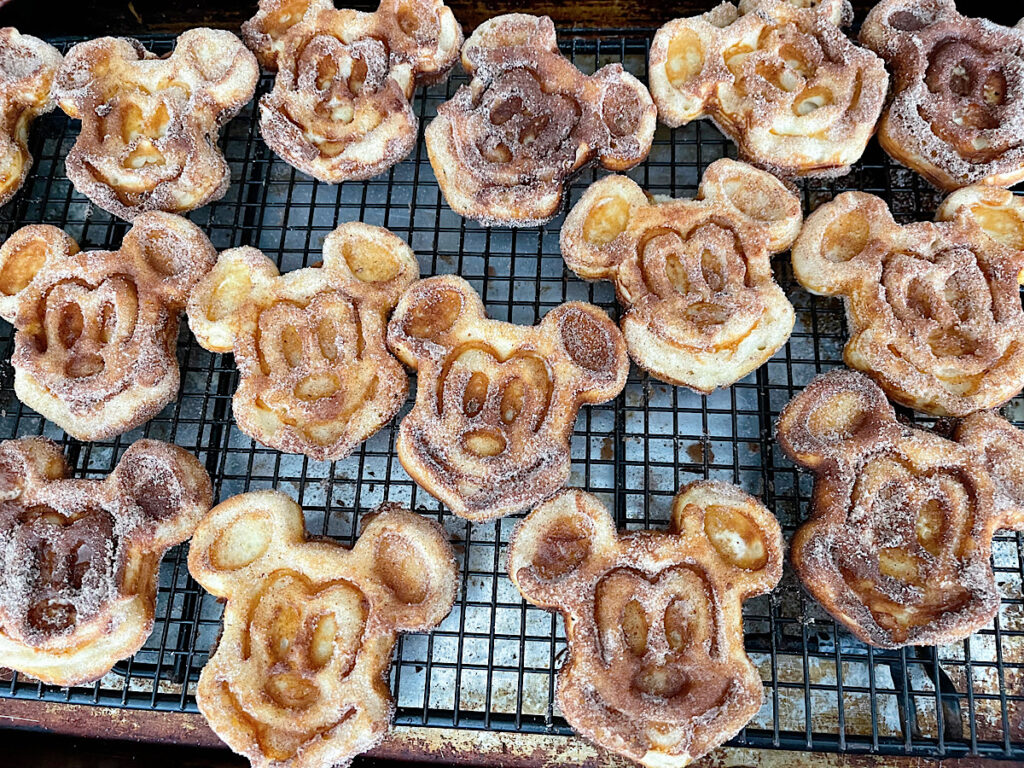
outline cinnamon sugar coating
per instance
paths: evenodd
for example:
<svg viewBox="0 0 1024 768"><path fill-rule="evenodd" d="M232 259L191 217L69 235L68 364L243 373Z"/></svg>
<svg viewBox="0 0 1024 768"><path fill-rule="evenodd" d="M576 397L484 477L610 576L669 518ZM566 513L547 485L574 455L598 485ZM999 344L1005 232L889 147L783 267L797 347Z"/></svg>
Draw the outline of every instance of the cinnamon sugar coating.
<svg viewBox="0 0 1024 768"><path fill-rule="evenodd" d="M395 708L387 681L396 634L434 629L453 608L459 574L452 549L441 526L393 504L385 504L364 520L362 535L350 551L326 539L307 539L302 511L288 496L275 490L236 495L214 508L197 530L189 550L188 571L210 593L225 600L222 634L199 679L197 705L219 737L258 768L317 768L348 765L354 756L377 745L389 729Z"/></svg>
<svg viewBox="0 0 1024 768"><path fill-rule="evenodd" d="M531 226L548 221L558 210L565 180L586 164L596 160L605 168L618 171L632 167L648 157L656 122L655 108L646 88L618 64L610 64L587 77L559 53L552 19L524 14L508 14L492 18L478 27L462 47L462 66L473 79L438 109L438 113L424 133L431 164L447 203L456 213L488 225Z"/></svg>
<svg viewBox="0 0 1024 768"><path fill-rule="evenodd" d="M613 517L595 495L568 488L533 511L516 530L509 546L508 573L526 600L537 606L562 613L565 620L569 655L557 678L557 704L574 730L603 747L654 768L680 768L731 738L757 713L763 699L762 679L744 649L742 601L771 590L781 578L784 545L777 520L758 500L729 484L701 481L684 486L675 498L669 530L616 532Z"/></svg>
<svg viewBox="0 0 1024 768"><path fill-rule="evenodd" d="M892 157L920 173L933 184L948 191L977 183L1009 188L1024 179L1024 19L1014 28L1000 26L986 19L965 17L958 12L954 0L881 0L867 16L861 30L860 41L883 57L893 72L893 96L879 126L879 143Z"/></svg>
<svg viewBox="0 0 1024 768"><path fill-rule="evenodd" d="M707 167L695 199L651 200L636 183L624 176L608 176L591 185L567 217L561 232L561 252L568 266L583 279L614 281L619 303L626 309L620 324L632 359L658 379L707 393L720 386L728 386L760 366L787 341L794 325L794 310L772 275L770 255L790 247L802 224L799 198L774 176L734 160L719 159Z"/></svg>
<svg viewBox="0 0 1024 768"><path fill-rule="evenodd" d="M116 251L80 252L77 243L60 229L49 225L28 225L16 231L0 248L0 315L16 328L12 361L15 370L14 389L21 401L81 441L99 440L121 434L149 420L176 397L180 381L176 352L179 315L192 288L215 263L216 253L204 233L188 220L172 214L152 212L138 216Z"/></svg>
<svg viewBox="0 0 1024 768"><path fill-rule="evenodd" d="M219 129L253 98L259 74L257 61L236 36L224 30L194 29L181 34L170 56L159 58L133 39L106 37L77 44L69 50L53 84L53 97L70 118L82 120L81 132L65 161L67 175L77 190L106 211L128 221L146 211L188 212L224 196L230 183L230 169L217 145Z"/></svg>
<svg viewBox="0 0 1024 768"><path fill-rule="evenodd" d="M1001 602L990 564L991 541L996 529L1024 527L1024 434L993 413L975 413L960 424L954 441L900 423L881 389L862 373L838 369L817 378L782 410L777 427L777 440L788 456L816 474L809 520L795 533L791 546L792 563L805 586L833 617L863 641L882 648L953 643L962 639L992 620Z"/></svg>
<svg viewBox="0 0 1024 768"><path fill-rule="evenodd" d="M443 80L458 58L463 39L459 24L442 0L382 0L375 13L335 9L332 0L261 0L257 15L242 26L243 39L268 68L278 70L272 91L260 100L260 130L269 147L298 170L329 183L374 177L403 159L414 148L418 126L410 101L417 86Z"/></svg>
<svg viewBox="0 0 1024 768"><path fill-rule="evenodd" d="M386 321L404 289L419 277L419 267L413 252L404 241L382 228L351 221L335 229L324 241L322 266L306 268L280 275L275 264L255 248L243 247L222 252L214 269L197 286L188 304L189 324L201 346L218 353L233 352L241 380L231 403L239 429L265 445L285 452L302 453L318 460L340 460L387 423L404 403L408 390L408 379L402 364L388 353L385 343Z"/></svg>
<svg viewBox="0 0 1024 768"><path fill-rule="evenodd" d="M823 0L814 4L785 0L742 0L738 6L725 2L699 16L677 19L661 27L653 39L649 60L651 90L661 121L674 128L699 118L709 118L737 144L740 158L782 176L838 176L848 172L851 164L861 157L878 121L886 96L888 76L881 58L853 44L839 28L853 20L849 0Z"/></svg>
<svg viewBox="0 0 1024 768"><path fill-rule="evenodd" d="M53 685L79 685L102 677L120 660L136 653L149 635L154 624L157 570L165 550L187 539L213 502L210 478L196 458L179 447L153 440L138 440L127 450L111 474L103 480L69 479L70 470L58 445L40 436L0 442L0 658L5 666Z"/></svg>
<svg viewBox="0 0 1024 768"><path fill-rule="evenodd" d="M31 123L40 115L52 111L56 105L50 95L51 84L62 61L62 56L56 48L35 37L20 34L14 27L0 28L0 205L6 204L24 183L33 162L28 146L28 134Z"/></svg>
<svg viewBox="0 0 1024 768"><path fill-rule="evenodd" d="M570 439L579 407L584 403L601 403L618 396L625 384L629 366L624 339L618 329L599 307L571 301L551 310L537 326L523 326L487 319L480 297L466 281L456 275L437 276L415 283L403 296L388 326L388 346L405 364L419 372L415 407L401 421L396 445L398 457L411 478L460 516L478 522L531 508L563 486L570 475Z"/></svg>
<svg viewBox="0 0 1024 768"><path fill-rule="evenodd" d="M937 223L896 224L883 199L859 192L842 193L809 216L791 254L796 279L813 294L843 296L850 336L843 354L848 365L871 375L893 401L938 416L962 416L1003 404L1024 388L1024 318L1018 286L1024 277L1024 199L1001 189L975 186L954 193L939 207Z"/></svg>

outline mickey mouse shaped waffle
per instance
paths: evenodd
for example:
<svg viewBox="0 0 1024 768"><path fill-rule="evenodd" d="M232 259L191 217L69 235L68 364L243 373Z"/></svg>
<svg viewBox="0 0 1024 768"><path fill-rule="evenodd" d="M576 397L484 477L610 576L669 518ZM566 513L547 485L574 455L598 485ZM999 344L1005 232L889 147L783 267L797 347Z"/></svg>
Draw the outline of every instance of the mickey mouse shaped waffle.
<svg viewBox="0 0 1024 768"><path fill-rule="evenodd" d="M169 57L158 58L133 39L106 37L80 43L69 50L54 82L53 94L64 113L82 121L81 133L66 159L66 172L76 189L101 208L127 221L146 211L188 212L224 196L230 182L230 169L217 145L219 128L252 99L259 74L258 62L237 37L225 30L195 29L183 33Z"/></svg>
<svg viewBox="0 0 1024 768"><path fill-rule="evenodd" d="M591 185L567 217L561 233L561 253L572 270L585 279L612 279L620 303L627 309L620 323L632 358L658 379L707 393L720 386L728 386L766 361L787 341L794 325L794 310L772 275L770 255L790 247L802 224L799 198L772 175L733 160L719 159L707 168L695 200L651 200L637 184L623 176L608 176Z"/></svg>
<svg viewBox="0 0 1024 768"><path fill-rule="evenodd" d="M941 189L952 190L976 183L1007 187L1024 180L1024 19L1014 28L1003 27L985 19L965 17L958 13L954 0L881 0L868 15L860 31L860 41L885 59L894 74L893 96L879 126L879 143L892 157L915 170Z"/></svg>
<svg viewBox="0 0 1024 768"><path fill-rule="evenodd" d="M174 399L180 383L175 347L178 336L178 316L191 289L214 264L217 254L203 232L188 220L172 214L152 212L138 216L118 251L79 252L77 243L60 229L47 225L30 225L17 230L0 248L0 315L15 326L13 362L15 391L20 400L79 440L99 440L121 434L149 420Z"/></svg>
<svg viewBox="0 0 1024 768"><path fill-rule="evenodd" d="M212 504L210 477L194 457L178 447L152 440L138 440L125 453L113 471L105 480L69 479L70 470L58 446L45 438L33 437L0 442L0 663L53 685L75 685L101 678L119 660L135 653L149 636L154 623L157 569L166 549L187 539Z"/></svg>
<svg viewBox="0 0 1024 768"><path fill-rule="evenodd" d="M791 545L792 563L805 586L837 620L863 641L884 648L957 642L990 621L999 607L999 594L990 565L991 537L1001 527L1024 528L1024 434L991 412L971 415L959 425L955 442L899 423L882 390L863 374L839 369L817 378L781 412L776 438L788 456L816 475L809 520L796 532Z"/></svg>
<svg viewBox="0 0 1024 768"><path fill-rule="evenodd" d="M408 380L402 364L388 353L385 343L386 320L403 290L419 276L415 255L404 241L382 228L351 221L334 230L323 242L323 266L300 269L281 276L273 262L253 247L223 251L216 266L194 290L188 306L189 324L201 345L214 352L233 352L242 379L233 399L233 410L240 429L263 444L284 451L302 453L318 460L340 460L392 418L407 398Z"/></svg>
<svg viewBox="0 0 1024 768"><path fill-rule="evenodd" d="M306 540L303 512L289 497L274 490L237 495L214 508L197 530L189 549L189 572L207 591L226 601L221 638L198 680L197 704L213 729L232 749L248 758L254 766L282 768L317 768L348 765L354 756L375 746L388 731L394 710L387 678L397 633L429 631L440 623L453 607L458 577L453 551L440 525L389 503L365 520L362 536L350 551L328 540Z"/></svg>
<svg viewBox="0 0 1024 768"><path fill-rule="evenodd" d="M552 19L523 14L509 14L492 18L479 26L462 48L462 66L473 77L469 85L460 87L452 99L438 107L437 114L424 133L432 168L447 202L456 213L489 225L529 226L545 222L554 215L560 203L565 179L595 158L605 168L624 171L642 161L649 153L656 122L655 108L646 87L615 63L587 77L559 53Z"/></svg>
<svg viewBox="0 0 1024 768"><path fill-rule="evenodd" d="M559 707L573 729L600 745L653 768L680 768L732 737L756 714L764 697L761 677L745 652L741 610L744 599L770 591L781 578L783 541L777 520L759 501L731 485L703 481L684 486L675 498L668 531L635 531L619 534L608 511L595 496L573 489L564 491L532 512L517 529L509 545L508 573L526 600L542 608L559 611L565 619L569 656L559 674L556 694Z"/></svg>
<svg viewBox="0 0 1024 768"><path fill-rule="evenodd" d="M242 26L243 38L267 67L278 70L273 90L260 100L261 132L267 145L294 167L323 181L333 183L376 176L404 158L415 145L418 124L410 103L415 86L443 80L456 60L464 37L452 13L440 0L383 0L375 13L335 9L332 0L261 0L257 15Z"/></svg>
<svg viewBox="0 0 1024 768"><path fill-rule="evenodd" d="M570 474L570 438L580 404L606 402L619 394L625 385L629 364L622 334L602 310L590 304L570 302L550 310L538 326L528 327L487 319L480 297L465 280L456 276L438 276L415 283L403 296L388 326L388 345L399 358L419 373L415 407L401 422L396 448L400 461L411 477L458 515L478 522L531 508L563 486Z"/></svg>
<svg viewBox="0 0 1024 768"><path fill-rule="evenodd" d="M63 58L56 48L35 37L20 34L14 27L0 28L0 118L0 205L7 203L22 185L32 165L32 159L28 147L28 134L31 123L39 115L52 111L55 105L50 95L51 84Z"/></svg>
<svg viewBox="0 0 1024 768"><path fill-rule="evenodd" d="M877 123L885 101L888 79L884 64L876 55L853 44L839 28L853 19L849 1L741 0L738 7L724 2L701 16L673 20L659 29L652 42L649 65L651 91L661 120L672 128L707 116L736 143L740 158L783 176L836 176L848 172L850 165L861 157Z"/></svg>
<svg viewBox="0 0 1024 768"><path fill-rule="evenodd" d="M797 281L814 294L843 296L851 338L843 351L847 365L870 374L893 400L917 410L940 416L958 416L1001 405L1024 387L1024 320L1018 284L1024 277L1024 200L1004 190L975 186L949 196L937 213L938 222L897 225L883 200L863 192L844 192L809 216L791 254Z"/></svg>

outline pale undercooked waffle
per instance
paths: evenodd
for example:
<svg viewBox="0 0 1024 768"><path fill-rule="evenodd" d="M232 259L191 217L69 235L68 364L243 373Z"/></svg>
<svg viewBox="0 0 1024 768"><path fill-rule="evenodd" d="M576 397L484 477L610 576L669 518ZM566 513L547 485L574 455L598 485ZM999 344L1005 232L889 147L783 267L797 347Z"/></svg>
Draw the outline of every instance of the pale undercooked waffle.
<svg viewBox="0 0 1024 768"><path fill-rule="evenodd" d="M809 519L794 535L790 551L795 570L808 590L840 622L863 641L883 648L954 643L991 621L1001 602L990 565L991 539L997 528L1024 526L1024 434L994 413L975 413L959 424L955 442L899 423L882 390L863 374L843 369L818 377L781 412L776 437L789 457L816 474Z"/></svg>
<svg viewBox="0 0 1024 768"><path fill-rule="evenodd" d="M35 37L20 34L14 27L0 28L0 205L7 203L22 185L32 165L32 160L28 146L28 134L31 123L39 115L52 111L55 105L50 93L51 85L63 58L56 48Z"/></svg>
<svg viewBox="0 0 1024 768"><path fill-rule="evenodd" d="M256 16L242 26L243 37L265 66L277 71L273 90L260 100L260 131L269 147L297 169L323 181L333 183L376 176L403 159L415 145L418 124L410 103L415 87L444 79L458 58L463 32L449 9L439 0L383 0L375 13L335 9L332 0L261 0Z"/></svg>
<svg viewBox="0 0 1024 768"><path fill-rule="evenodd" d="M879 125L879 143L893 158L915 170L941 189L950 190L978 183L1007 187L1024 180L1024 17L1015 29L1001 26L986 19L966 17L957 12L955 0L881 0L867 16L861 30L860 41L883 57L893 72L893 97Z"/></svg>
<svg viewBox="0 0 1024 768"><path fill-rule="evenodd" d="M791 253L795 278L813 294L843 296L850 335L843 354L847 365L870 374L892 399L914 409L940 416L958 416L1001 405L1024 387L1024 321L1018 284L1024 276L1024 200L1000 189L976 186L952 194L939 209L937 223L896 224L883 199L855 191L841 194L808 217Z"/></svg>
<svg viewBox="0 0 1024 768"><path fill-rule="evenodd" d="M70 470L58 445L44 438L32 437L0 442L0 664L53 685L77 685L103 677L117 661L135 653L149 636L154 623L157 570L166 549L187 539L212 504L211 479L197 460L181 448L154 440L138 440L126 451L112 473L103 480L68 479Z"/></svg>
<svg viewBox="0 0 1024 768"><path fill-rule="evenodd" d="M103 209L127 221L146 211L187 212L225 196L230 180L230 170L217 144L219 129L252 99L259 74L257 61L236 36L224 30L193 29L179 36L174 52L165 58L158 58L133 39L106 37L77 44L69 50L53 84L53 97L68 116L82 121L81 132L66 159L66 174L79 192Z"/></svg>
<svg viewBox="0 0 1024 768"><path fill-rule="evenodd" d="M770 591L781 579L783 542L778 521L758 500L732 485L703 481L684 486L674 500L669 530L617 533L612 516L595 496L573 489L564 491L532 512L517 529L509 545L508 573L526 600L543 608L559 611L564 616L569 655L558 676L556 702L571 726L589 740L653 768L680 768L732 737L756 714L764 697L761 678L745 651L741 610L744 599Z"/></svg>
<svg viewBox="0 0 1024 768"><path fill-rule="evenodd" d="M561 252L568 266L582 278L613 280L620 304L626 309L620 324L632 359L658 379L707 393L720 386L728 386L765 362L787 341L794 325L794 310L772 275L770 255L790 247L802 224L799 198L771 174L728 159L717 160L707 168L695 199L650 200L636 183L623 176L608 176L591 185L567 217L561 232Z"/></svg>
<svg viewBox="0 0 1024 768"><path fill-rule="evenodd" d="M478 27L462 48L462 65L472 78L470 85L460 87L451 100L439 106L437 116L426 129L425 139L430 161L446 201L456 213L489 225L529 226L545 222L554 215L560 203L565 179L593 159L609 170L625 170L642 161L649 153L656 122L655 107L646 88L618 64L610 64L587 77L559 53L552 19L523 14L509 14L492 18Z"/></svg>
<svg viewBox="0 0 1024 768"><path fill-rule="evenodd" d="M409 476L458 515L478 522L531 508L563 486L570 474L570 439L580 404L607 402L624 389L629 366L624 339L616 326L600 308L573 301L552 309L537 326L523 326L487 319L480 297L464 279L447 274L416 282L403 296L388 326L388 345L401 360L418 372L416 404L401 423L396 445L398 457Z"/></svg>
<svg viewBox="0 0 1024 768"><path fill-rule="evenodd" d="M389 503L364 520L363 533L351 551L328 540L306 540L303 512L287 495L273 490L238 495L216 506L195 532L187 562L192 576L210 593L225 600L222 634L198 681L197 704L215 732L235 751L247 757L255 768L322 768L348 765L354 756L375 746L389 729L394 709L387 677L397 632L425 632L437 626L452 609L459 574L452 549L440 525Z"/></svg>
<svg viewBox="0 0 1024 768"><path fill-rule="evenodd" d="M649 60L650 87L661 121L673 128L707 116L736 143L740 158L783 176L837 176L848 172L851 164L860 158L874 130L885 101L888 79L883 62L870 51L854 45L839 28L853 20L849 0L822 0L816 3L785 0L742 0L738 6L725 2L700 16L676 19L661 27L653 39Z"/></svg>
<svg viewBox="0 0 1024 768"><path fill-rule="evenodd" d="M302 453L318 460L340 460L392 418L405 400L409 386L403 365L388 353L385 343L386 321L404 289L418 278L419 268L413 252L404 241L382 228L351 221L335 229L324 241L322 266L303 268L280 276L275 264L255 248L243 247L222 252L215 268L196 286L188 305L189 324L201 346L218 353L233 352L241 380L232 402L234 415L241 430L263 444L284 451Z"/></svg>
<svg viewBox="0 0 1024 768"><path fill-rule="evenodd" d="M190 221L172 214L151 211L136 218L117 251L80 252L77 243L60 229L49 225L30 225L17 230L0 248L0 315L16 328L13 357L15 392L21 401L80 440L100 440L120 434L149 420L177 396L179 373L175 351L178 334L178 317L194 284L215 264L216 253L205 234Z"/></svg>

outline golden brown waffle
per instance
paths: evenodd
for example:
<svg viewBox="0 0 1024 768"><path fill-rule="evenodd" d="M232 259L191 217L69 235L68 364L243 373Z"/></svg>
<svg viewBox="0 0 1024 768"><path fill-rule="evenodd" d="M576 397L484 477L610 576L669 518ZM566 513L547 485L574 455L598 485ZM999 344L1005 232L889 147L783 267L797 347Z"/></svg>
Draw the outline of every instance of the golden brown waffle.
<svg viewBox="0 0 1024 768"><path fill-rule="evenodd" d="M161 60L133 39L106 37L80 43L69 50L53 84L53 97L70 118L82 120L81 132L65 161L67 175L77 190L101 208L127 221L146 211L187 212L224 196L230 182L230 169L217 145L219 129L252 99L260 71L255 58L236 36L224 30L192 29L179 36L174 52Z"/></svg>
<svg viewBox="0 0 1024 768"><path fill-rule="evenodd" d="M528 509L562 488L570 474L570 439L580 404L606 402L619 394L625 385L629 367L624 338L602 309L580 302L568 302L550 311L538 326L523 326L487 319L480 297L463 278L447 275L421 280L404 294L389 324L387 342L398 358L419 372L415 408L401 421L396 448L401 464L415 481L461 517L481 521Z"/></svg>
<svg viewBox="0 0 1024 768"><path fill-rule="evenodd" d="M583 279L613 281L620 304L626 309L620 323L632 359L658 379L708 393L717 387L728 386L760 366L787 341L794 325L794 310L772 275L770 254L787 249L798 234L802 223L799 198L774 176L733 160L719 159L707 168L695 199L651 200L636 183L624 176L608 176L591 185L567 217L561 232L561 252L568 266Z"/></svg>
<svg viewBox="0 0 1024 768"><path fill-rule="evenodd" d="M16 327L12 363L15 369L14 389L21 401L80 440L99 440L121 434L149 420L176 397L180 378L175 351L178 334L178 317L192 288L215 263L216 253L204 233L187 219L171 214L152 212L138 216L117 251L80 252L77 243L60 229L49 225L30 225L17 230L0 248L0 315Z"/></svg>
<svg viewBox="0 0 1024 768"><path fill-rule="evenodd" d="M1007 187L1024 180L1024 17L1015 29L1001 26L986 19L964 17L957 11L954 0L881 0L867 16L861 30L860 41L885 59L894 75L892 98L879 126L879 142L890 155L947 191L978 183Z"/></svg>
<svg viewBox="0 0 1024 768"><path fill-rule="evenodd" d="M0 205L7 204L24 182L33 162L28 146L29 125L40 115L52 111L55 105L50 95L51 84L62 61L62 56L56 48L35 37L20 34L14 27L0 27L0 127Z"/></svg>
<svg viewBox="0 0 1024 768"><path fill-rule="evenodd" d="M231 403L240 429L263 444L282 451L302 453L318 460L340 460L392 418L407 398L408 384L404 367L386 350L385 335L387 318L405 288L418 278L419 268L413 252L404 241L382 228L351 221L337 228L324 240L322 265L280 275L275 264L255 248L245 247L222 252L216 266L194 290L188 304L189 325L202 347L218 353L233 352L241 380Z"/></svg>
<svg viewBox="0 0 1024 768"><path fill-rule="evenodd" d="M306 540L303 512L287 495L273 490L238 495L216 506L196 531L187 561L192 575L210 593L226 601L222 633L215 651L202 671L197 690L197 705L219 737L256 767L299 768L346 767L354 756L375 746L388 731L394 710L387 679L397 632L425 632L437 626L452 609L459 574L452 549L441 526L390 503L365 519L362 535L350 551L328 540Z"/></svg>
<svg viewBox="0 0 1024 768"><path fill-rule="evenodd" d="M457 59L463 39L460 26L442 0L383 0L375 13L335 9L331 0L261 0L257 15L242 26L243 38L269 68L278 70L272 91L260 100L260 124L262 136L271 149L299 170L328 183L374 177L402 160L415 145L418 124L410 103L415 87L444 79Z"/></svg>
<svg viewBox="0 0 1024 768"><path fill-rule="evenodd" d="M655 108L647 89L618 63L608 65L587 77L559 53L552 19L523 14L508 14L492 18L479 26L462 48L462 65L473 80L437 109L438 114L424 132L430 161L446 201L455 212L488 225L531 226L548 221L559 208L565 179L594 159L607 169L626 170L648 157L656 122Z"/></svg>
<svg viewBox="0 0 1024 768"><path fill-rule="evenodd" d="M557 704L573 729L602 746L653 768L680 768L732 737L757 713L763 699L762 679L744 649L742 601L771 590L781 578L783 541L777 520L757 499L728 484L702 481L684 486L674 500L669 530L617 533L613 518L597 497L576 489L567 489L532 512L517 529L509 545L508 573L526 600L542 608L560 611L565 621L569 655L558 676Z"/></svg>
<svg viewBox="0 0 1024 768"><path fill-rule="evenodd" d="M972 186L949 197L938 211L939 223L896 224L884 201L866 193L846 192L816 210L807 220L791 254L797 281L814 294L843 296L850 335L843 354L847 365L870 374L891 399L917 410L940 416L960 416L1001 405L1024 387L1024 317L1018 285L1024 274L1024 201L1003 190Z"/></svg>
<svg viewBox="0 0 1024 768"><path fill-rule="evenodd" d="M839 28L853 20L849 0L799 2L788 0L742 0L738 7L726 2L699 16L673 20L659 29L652 43L649 60L650 87L661 121L674 128L699 118L709 118L736 143L740 158L783 176L835 176L845 174L860 157L874 131L886 97L888 78L883 62L870 51L855 46Z"/></svg>
<svg viewBox="0 0 1024 768"><path fill-rule="evenodd" d="M998 528L1024 526L1024 435L994 414L974 414L960 425L956 442L899 423L882 390L863 374L843 369L818 377L782 411L776 429L780 446L797 464L816 473L809 520L796 533L790 546L793 565L807 589L839 621L864 642L884 648L953 643L991 621L1001 602L990 565L991 538ZM987 468L994 462L1000 464L993 473Z"/></svg>
<svg viewBox="0 0 1024 768"><path fill-rule="evenodd" d="M153 440L138 440L126 451L112 473L102 481L69 479L70 470L58 445L44 438L32 437L0 442L0 664L54 685L77 685L103 677L119 660L135 654L149 635L154 624L157 570L166 549L187 539L212 504L211 480L199 462L182 448Z"/></svg>

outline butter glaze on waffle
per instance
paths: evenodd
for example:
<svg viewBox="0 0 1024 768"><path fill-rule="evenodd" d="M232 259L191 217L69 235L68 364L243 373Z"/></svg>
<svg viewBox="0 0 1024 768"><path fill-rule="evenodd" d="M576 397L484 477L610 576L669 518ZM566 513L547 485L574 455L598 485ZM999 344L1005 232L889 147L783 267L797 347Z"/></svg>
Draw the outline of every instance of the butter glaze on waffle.
<svg viewBox="0 0 1024 768"><path fill-rule="evenodd" d="M1024 180L1024 19L1014 28L1003 27L985 19L966 17L957 12L954 0L881 0L867 16L860 32L861 42L885 58L894 75L892 100L879 126L879 142L892 157L925 176L930 182L947 191L977 183L1007 187Z"/></svg>
<svg viewBox="0 0 1024 768"><path fill-rule="evenodd" d="M443 80L458 58L463 32L451 12L440 0L383 0L375 13L336 9L330 0L262 0L257 15L242 26L243 38L269 68L278 70L273 90L260 100L260 132L270 148L299 170L328 183L370 178L383 172L405 157L415 145L418 124L410 103L416 86Z"/></svg>
<svg viewBox="0 0 1024 768"><path fill-rule="evenodd" d="M217 145L219 129L252 99L260 71L255 58L235 35L223 30L192 29L179 36L174 52L165 58L158 58L133 39L106 37L80 43L69 50L53 84L53 97L68 116L82 121L81 132L66 159L66 172L76 189L101 208L127 221L146 211L188 212L224 196L230 182L230 169Z"/></svg>
<svg viewBox="0 0 1024 768"><path fill-rule="evenodd" d="M587 77L559 53L552 19L523 14L509 14L492 18L478 27L462 48L462 65L472 79L469 85L460 87L451 100L439 106L437 115L424 132L430 161L446 201L455 212L488 225L533 226L549 220L559 208L565 179L595 159L605 168L618 171L631 168L648 156L656 123L656 111L647 89L619 64L610 64Z"/></svg>
<svg viewBox="0 0 1024 768"><path fill-rule="evenodd" d="M28 134L31 123L40 115L52 111L55 105L50 95L51 84L62 61L62 56L56 48L35 37L20 34L14 27L0 28L0 205L6 204L23 184L33 163L28 147Z"/></svg>
<svg viewBox="0 0 1024 768"><path fill-rule="evenodd" d="M166 549L187 539L213 502L210 478L196 459L181 448L154 440L139 440L128 449L111 474L103 480L68 479L69 468L58 445L40 436L0 442L0 658L5 666L53 685L77 685L103 677L117 661L136 653L149 635L154 623L157 570Z"/></svg>
<svg viewBox="0 0 1024 768"><path fill-rule="evenodd" d="M390 355L385 344L386 320L404 290L419 277L419 267L413 252L404 241L382 228L351 221L331 232L324 241L322 265L280 275L274 263L251 246L222 252L215 268L196 286L188 305L189 325L202 347L217 353L233 352L241 380L231 403L239 429L265 445L286 452L302 453L318 460L340 460L392 418L407 398L409 380L401 363Z"/></svg>
<svg viewBox="0 0 1024 768"><path fill-rule="evenodd" d="M737 6L726 2L699 16L677 19L661 27L652 41L649 65L651 91L661 121L673 128L699 118L709 118L737 144L740 158L782 176L838 176L848 172L851 164L860 158L874 130L885 101L888 79L884 64L876 55L853 44L839 28L853 20L849 0L824 0L818 3L798 3L785 0L744 0Z"/></svg>
<svg viewBox="0 0 1024 768"><path fill-rule="evenodd" d="M608 176L590 186L568 216L561 232L561 252L569 267L584 279L613 281L620 304L626 309L620 324L632 359L658 379L707 393L720 386L728 386L765 362L787 341L794 325L794 310L772 275L770 254L787 249L798 234L802 223L799 198L774 176L733 160L720 159L708 166L695 199L651 200L635 182L623 176Z"/></svg>
<svg viewBox="0 0 1024 768"><path fill-rule="evenodd" d="M388 326L388 345L405 364L418 371L416 403L401 423L396 444L398 457L411 478L460 516L477 522L529 509L562 487L570 475L570 439L580 405L605 402L617 396L625 385L629 366L625 343L619 330L599 307L571 301L552 309L537 326L523 326L487 319L480 297L466 281L456 275L437 276L415 283L403 296Z"/></svg>
<svg viewBox="0 0 1024 768"><path fill-rule="evenodd" d="M791 254L796 279L813 294L843 296L850 336L843 353L847 365L870 374L895 402L938 416L962 416L1003 404L1024 388L1024 318L1018 286L1024 276L1024 199L1001 190L976 185L953 194L940 206L937 223L896 224L883 200L861 192L844 192L809 216Z"/></svg>
<svg viewBox="0 0 1024 768"><path fill-rule="evenodd" d="M1024 435L993 413L975 413L959 425L956 442L899 423L882 390L862 373L839 369L819 377L785 407L777 424L777 440L788 456L816 475L809 520L793 535L791 554L795 570L811 594L840 622L863 641L882 648L955 643L988 623L998 610L1000 599L990 563L991 541L996 529L1024 526Z"/></svg>
<svg viewBox="0 0 1024 768"><path fill-rule="evenodd" d="M176 352L179 315L192 288L215 263L216 253L204 233L187 219L171 214L152 212L138 216L117 251L80 252L77 243L60 229L49 225L30 225L17 230L0 248L0 315L16 328L12 361L15 370L14 389L21 401L81 441L101 440L121 434L149 420L176 397L180 381Z"/></svg>
<svg viewBox="0 0 1024 768"><path fill-rule="evenodd" d="M684 486L674 500L669 530L617 533L612 516L595 496L572 488L564 491L532 512L517 529L509 545L508 573L527 602L563 614L570 653L557 678L557 704L574 730L603 747L654 768L680 768L732 737L757 713L763 699L762 679L744 649L742 601L770 591L782 577L783 541L777 520L757 499L728 484L703 481Z"/></svg>
<svg viewBox="0 0 1024 768"><path fill-rule="evenodd" d="M218 736L257 768L317 768L348 765L354 756L377 745L388 731L395 710L387 678L397 633L434 629L451 611L457 590L458 570L452 549L441 526L391 503L364 519L363 532L351 551L325 539L307 541L302 511L287 495L273 490L236 495L214 508L193 536L188 563L192 576L210 593L225 600L222 634L198 681L197 704Z"/></svg>

